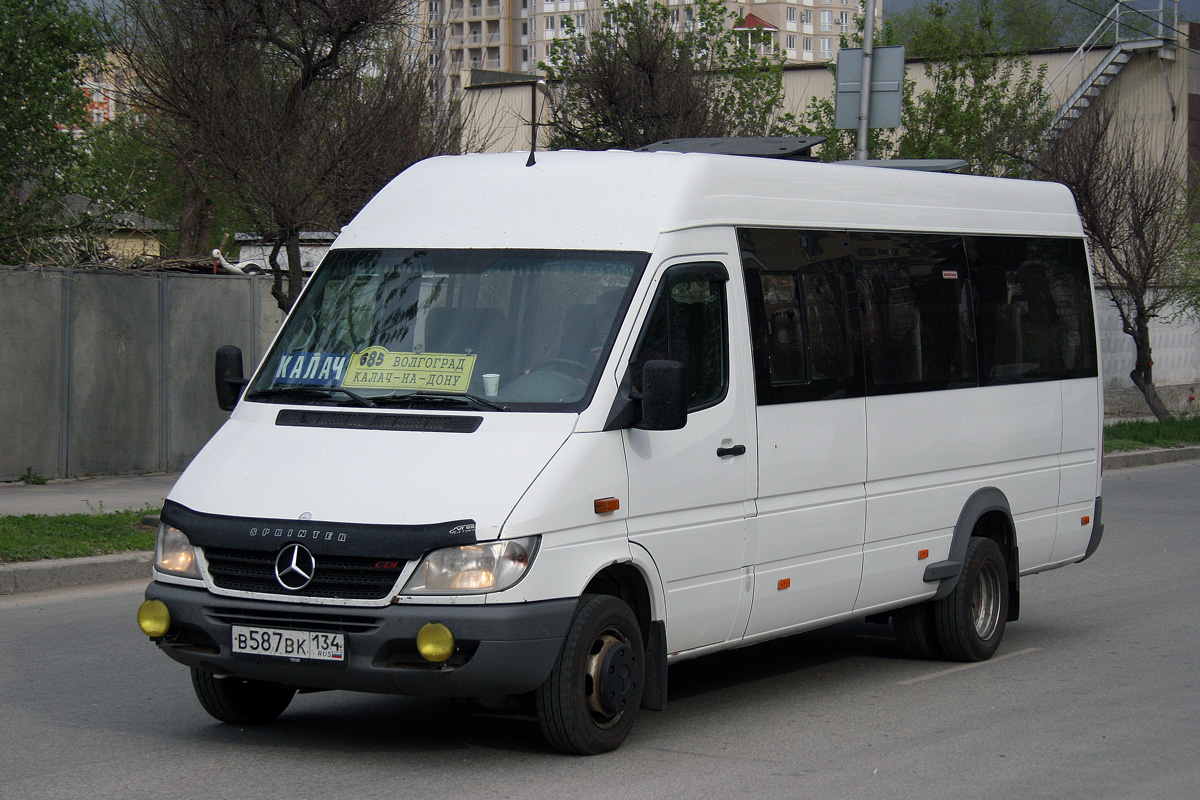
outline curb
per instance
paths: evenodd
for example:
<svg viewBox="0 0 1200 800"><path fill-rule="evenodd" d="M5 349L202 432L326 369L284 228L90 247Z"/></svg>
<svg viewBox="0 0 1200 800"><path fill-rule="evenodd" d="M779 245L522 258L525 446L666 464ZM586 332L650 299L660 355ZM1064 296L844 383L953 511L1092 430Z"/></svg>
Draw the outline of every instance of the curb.
<svg viewBox="0 0 1200 800"><path fill-rule="evenodd" d="M1174 448L1163 448L1116 453L1104 456L1103 461L1103 467L1105 471L1185 461L1196 460L1200 459L1200 445L1192 445Z"/></svg>
<svg viewBox="0 0 1200 800"><path fill-rule="evenodd" d="M153 551L139 551L92 557L65 559L53 559L0 565L0 596L78 586L143 578L150 580Z"/></svg>
<svg viewBox="0 0 1200 800"><path fill-rule="evenodd" d="M0 596L77 586L144 578L150 580L153 551L140 551L110 555L72 559L56 559L0 565ZM1103 464L1105 472L1138 467L1200 459L1200 445L1175 448L1154 449L1111 454L1104 457Z"/></svg>

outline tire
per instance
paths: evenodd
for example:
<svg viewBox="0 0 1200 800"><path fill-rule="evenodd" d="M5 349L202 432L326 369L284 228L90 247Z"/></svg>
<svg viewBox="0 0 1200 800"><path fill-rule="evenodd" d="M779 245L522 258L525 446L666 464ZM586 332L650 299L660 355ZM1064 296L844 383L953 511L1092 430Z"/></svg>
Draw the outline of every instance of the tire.
<svg viewBox="0 0 1200 800"><path fill-rule="evenodd" d="M549 744L564 752L588 755L610 751L620 746L627 737L640 707L645 681L645 657L643 639L636 618L628 605L618 598L605 595L583 595L549 678L535 692L536 711L543 734Z"/></svg>
<svg viewBox="0 0 1200 800"><path fill-rule="evenodd" d="M893 626L900 652L907 658L930 660L939 660L945 657L938 640L937 626L933 604L928 601L915 605L899 609L892 614Z"/></svg>
<svg viewBox="0 0 1200 800"><path fill-rule="evenodd" d="M192 667L192 681L197 698L207 713L219 721L241 725L264 723L275 719L287 708L296 692L294 688L264 682L233 677L217 678L212 672Z"/></svg>
<svg viewBox="0 0 1200 800"><path fill-rule="evenodd" d="M953 591L946 597L934 602L934 612L937 628L937 639L947 659L958 661L974 662L986 660L994 654L1003 636L1008 615L1009 585L1006 562L997 543L985 537L975 537L970 540L966 551L962 573Z"/></svg>

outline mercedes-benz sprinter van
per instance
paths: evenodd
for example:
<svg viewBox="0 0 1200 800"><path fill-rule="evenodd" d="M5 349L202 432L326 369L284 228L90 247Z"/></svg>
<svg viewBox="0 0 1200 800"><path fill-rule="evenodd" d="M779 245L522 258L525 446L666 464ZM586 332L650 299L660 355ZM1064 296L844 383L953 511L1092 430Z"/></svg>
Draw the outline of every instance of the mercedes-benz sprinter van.
<svg viewBox="0 0 1200 800"><path fill-rule="evenodd" d="M1068 190L1056 184L724 155L614 152L541 152L531 167L524 153L440 157L415 164L382 190L340 234L247 383L224 352L218 366L231 417L183 473L162 510L153 579L138 617L143 629L166 654L190 668L197 697L214 718L240 724L273 719L299 690L336 689L466 698L516 696L531 700L549 743L565 751L595 754L621 745L641 707L664 707L669 663L850 619L891 620L904 653L969 661L990 658L1018 611L1022 578L1089 557L1100 541L1102 399L1091 279L1080 221Z"/></svg>

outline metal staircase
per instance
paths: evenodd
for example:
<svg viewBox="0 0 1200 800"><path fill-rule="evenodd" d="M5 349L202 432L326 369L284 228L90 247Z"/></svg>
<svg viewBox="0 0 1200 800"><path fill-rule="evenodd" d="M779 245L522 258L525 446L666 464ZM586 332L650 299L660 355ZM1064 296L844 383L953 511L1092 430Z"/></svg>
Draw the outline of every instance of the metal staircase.
<svg viewBox="0 0 1200 800"><path fill-rule="evenodd" d="M1052 98L1060 94L1078 77L1079 83L1057 109L1046 136L1052 141L1070 127L1115 78L1136 53L1158 51L1160 58L1174 59L1175 30L1177 26L1177 0L1118 0L1054 78L1047 83L1047 92ZM1089 72L1085 70L1095 51L1104 51L1099 61Z"/></svg>

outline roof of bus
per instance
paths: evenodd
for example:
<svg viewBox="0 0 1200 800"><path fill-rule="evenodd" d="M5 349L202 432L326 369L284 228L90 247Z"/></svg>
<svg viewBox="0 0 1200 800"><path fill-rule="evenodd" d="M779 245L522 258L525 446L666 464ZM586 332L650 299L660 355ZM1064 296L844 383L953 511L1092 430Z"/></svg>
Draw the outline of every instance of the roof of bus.
<svg viewBox="0 0 1200 800"><path fill-rule="evenodd" d="M735 156L668 152L556 152L538 152L535 166L526 167L527 153L484 154L436 157L415 164L392 181L348 224L333 246L337 248L439 247L615 250L651 252L663 232L713 225L1076 236L1083 234L1071 194L1065 187L1052 183Z"/></svg>

